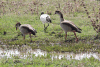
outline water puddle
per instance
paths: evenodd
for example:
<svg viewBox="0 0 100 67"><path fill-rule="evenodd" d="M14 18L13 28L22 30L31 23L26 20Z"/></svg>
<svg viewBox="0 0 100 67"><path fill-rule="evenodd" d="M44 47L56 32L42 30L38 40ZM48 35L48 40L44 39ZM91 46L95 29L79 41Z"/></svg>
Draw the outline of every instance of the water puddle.
<svg viewBox="0 0 100 67"><path fill-rule="evenodd" d="M54 58L62 59L64 57L68 60L73 59L77 60L81 60L85 58L87 58L94 57L94 58L99 60L100 62L100 54L96 53L88 52L90 53L86 52L88 53L81 53L77 54L67 52L63 53L58 53L58 55L56 54L57 55L52 55L51 59L52 57L52 61Z"/></svg>
<svg viewBox="0 0 100 67"><path fill-rule="evenodd" d="M28 57L33 55L33 53L36 57L39 56L46 56L47 54L47 52L39 49L36 49L32 50L32 48L28 47L30 48L26 48L20 51L21 50L15 49L11 49L7 50L9 49L4 49L0 48L0 59L4 57L10 58L14 56L17 56L21 58L25 58L24 59ZM89 52L76 54L67 52L63 53L59 53L53 52L49 54L51 55L50 56L52 60L55 59L59 59L66 58L68 60L73 59L78 60L82 60L83 58L87 58L94 57L94 58L99 60L100 62L100 54L91 52L87 53ZM28 46L24 46L22 47L26 47Z"/></svg>
<svg viewBox="0 0 100 67"><path fill-rule="evenodd" d="M20 54L20 52L19 51L15 49L16 50L10 49L12 50L4 50L0 49L0 59L4 57L11 58L12 54L13 56L16 55L16 56Z"/></svg>

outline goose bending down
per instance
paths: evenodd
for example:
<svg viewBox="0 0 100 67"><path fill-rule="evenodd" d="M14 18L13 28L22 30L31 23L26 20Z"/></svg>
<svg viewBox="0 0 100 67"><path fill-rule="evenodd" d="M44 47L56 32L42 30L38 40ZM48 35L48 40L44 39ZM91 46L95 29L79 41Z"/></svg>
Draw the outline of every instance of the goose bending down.
<svg viewBox="0 0 100 67"><path fill-rule="evenodd" d="M50 16L48 14L44 14L44 12L41 12L40 20L41 20L44 25L44 30L46 33L46 30L49 25L49 23L53 23L52 22ZM45 28L45 23L48 23L48 24Z"/></svg>
<svg viewBox="0 0 100 67"><path fill-rule="evenodd" d="M78 41L78 39L75 32L81 33L81 29L76 26L73 22L66 20L64 20L63 15L60 11L55 11L55 14L58 14L60 17L60 24L61 28L65 31L66 34L65 39L66 42L67 32L73 32L76 38L76 41Z"/></svg>
<svg viewBox="0 0 100 67"><path fill-rule="evenodd" d="M36 35L37 31L30 25L28 24L24 24L20 25L22 24L18 22L19 23L16 23L15 27L16 25L16 31L18 27L19 28L21 33L23 34L25 40L25 35L28 34L29 34L29 35L31 39L31 34Z"/></svg>

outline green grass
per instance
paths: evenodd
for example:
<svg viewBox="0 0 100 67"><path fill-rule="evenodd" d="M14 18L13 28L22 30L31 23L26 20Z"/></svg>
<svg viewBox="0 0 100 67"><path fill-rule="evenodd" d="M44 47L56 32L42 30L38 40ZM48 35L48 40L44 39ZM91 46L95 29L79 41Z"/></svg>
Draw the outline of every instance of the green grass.
<svg viewBox="0 0 100 67"><path fill-rule="evenodd" d="M19 49L22 45L27 45L32 47L32 49L36 49L38 48L44 50L48 52L54 51L59 52L72 52L76 53L85 52L89 51L87 52L93 51L91 52L96 52L100 53L100 47L97 46L100 46L100 37L96 38L95 38L98 34L94 30L91 24L93 23L89 21L92 19L89 19L84 8L84 6L82 6L82 1L83 1L88 11L90 16L95 19L96 18L96 14L98 14L99 10L99 5L100 1L84 0L76 0L76 4L73 0L34 0L12 0L4 0L0 2L0 43L2 48L5 48L1 45L5 44L9 46L6 47L11 48L14 44L14 49L16 45L19 45ZM47 57L34 57L33 55L32 59L26 59L14 58L10 59L4 58L0 59L0 67L99 67L100 65L100 61L97 60L92 57L89 59L86 58L82 60L67 60L64 58L60 60L58 59L54 59L53 62L48 54ZM58 15L54 15L54 14L56 10L60 10L63 14L64 15L64 19L69 20L75 23L78 27L82 29L82 33L77 33L77 38L78 36L79 40L78 42L75 42L75 38L74 33L70 32L68 34L67 38L67 42L65 42L65 34L64 32L59 35L57 34L62 31L61 27L60 26L60 20ZM20 33L20 31L15 29L15 24L17 23L17 21L22 23L20 24L30 24L34 28L37 30L37 35L32 37L32 43L30 40L29 35L26 35L26 39L24 40L23 41L23 36L18 36ZM39 18L42 11L43 11L46 13L51 13L50 18L51 16L52 22L47 29L47 33L44 33L43 27L44 27L42 23ZM93 6L95 9L95 11L93 11ZM100 21L98 18L99 22L100 22ZM7 32L6 33L6 34L3 33ZM3 44L1 43L2 41L3 43ZM42 6L40 5L43 4ZM60 3L60 7L59 5ZM71 5L68 5L69 4ZM74 9L71 9L72 8Z"/></svg>
<svg viewBox="0 0 100 67"><path fill-rule="evenodd" d="M90 43L89 46L92 47L93 43L91 43L91 40L94 41L95 41L94 38L96 36L96 32L93 29L91 25L92 24L87 23L87 21L89 22L89 21L88 19L85 24L85 20L82 20L82 18L79 18L81 19L73 17L73 18L74 19L70 18L67 19L71 20L77 24L77 26L81 28L82 29L82 33L80 34L81 33L77 33L78 39L79 37L79 41L78 43L74 41L75 39L74 33L68 33L68 35L67 40L71 40L71 42L67 41L69 42L65 42L64 37L65 37L65 33L63 33L65 32L61 33L60 38L58 34L58 33L62 31L62 30L59 24L50 24L50 25L47 30L48 33L44 33L43 29L43 25L39 19L38 17L37 19L39 20L33 19L35 20L29 19L33 17L34 16L29 16L27 20L26 18L28 15L23 16L25 17L21 16L19 17L20 19L20 21L23 25L24 23L27 24L31 24L33 28L34 27L37 30L38 34L37 32L36 37L34 37L36 36L32 37L32 42L30 42L30 40L29 35L26 35L26 39L24 40L23 41L23 36L18 36L18 38L17 35L21 33L20 32L19 30L16 31L15 27L16 21L18 21L17 17L16 16L12 16L8 17L9 16L3 16L1 20L2 24L1 29L1 35L0 37L2 41L6 44L11 45L22 45L26 44L27 45L34 46L33 48L35 49L34 47L36 47L37 49L37 45L41 46L39 48L47 51L72 51L76 52L74 51L79 52L77 51L81 49L79 48L84 48L82 47L87 45L88 47L87 41L89 41ZM5 30L7 34L5 35L3 35L3 33ZM77 48L73 48L77 45L79 46L78 50ZM88 49L91 50L91 49L86 47L85 49L88 50ZM17 37L18 40L14 40L12 39L17 39L15 38ZM36 18L37 16L38 15L34 15L35 17ZM55 34L52 34L52 32L55 32ZM54 25L54 29L53 30L53 25ZM54 44L52 47L52 43ZM36 43L39 42L39 44ZM59 21L57 22L59 23ZM57 23L56 21L55 23ZM78 24L79 22L79 26ZM83 24L84 22L84 26ZM45 50L44 48L45 46ZM98 48L97 50L99 50ZM70 48L72 49L69 49Z"/></svg>
<svg viewBox="0 0 100 67"><path fill-rule="evenodd" d="M5 58L1 59L0 62L0 67L10 67L8 66L13 67L67 67L65 66L70 67L96 67L100 66L99 62L100 64L100 61L97 60L92 57L88 59L89 58L86 58L81 60L77 60L71 59L73 60L68 60L64 58L63 57L60 61L59 59L55 59L52 61L53 60L49 57L38 57L32 56L32 59L26 58L28 59L20 59L12 58L14 59L7 58L9 59Z"/></svg>
<svg viewBox="0 0 100 67"><path fill-rule="evenodd" d="M4 42L4 44L10 45L28 45L32 47L33 49L38 48L48 51L63 51L76 52L74 53L81 51L79 50L84 51L84 50L87 51L92 50L92 48L96 48L98 46L93 44L97 43L99 47L99 39L93 39L96 37L97 33L94 31L89 18L88 17L83 6L81 6L81 2L82 1L76 1L77 5L79 5L76 11L76 7L73 5L75 5L74 1L71 1L73 9L72 10L71 12L69 8L68 7L68 1L60 1L60 8L58 8L58 10L62 10L60 11L64 14L64 18L67 20L69 20L75 23L78 27L82 29L82 33L77 33L77 37L79 38L79 42L75 42L75 38L74 33L69 32L68 35L67 40L69 41L65 42L64 37L65 37L65 33L64 32L59 35L57 34L62 31L62 30L59 24L60 23L58 15L54 15L54 11L57 10L57 8L55 8L59 5L52 2L56 2L52 0L50 1L46 1L44 0L40 2L38 1L26 1L28 0L22 1L15 1L9 0L11 1L2 1L3 3L1 4L2 6L0 10L1 10L0 21L0 40ZM20 35L20 31L15 29L15 25L17 22L18 21L22 23L20 24L28 24L33 25L31 26L37 30L36 38L34 35L32 38L32 42L30 42L30 40L29 35L26 35L26 39L24 41L22 36L18 36L19 33ZM51 13L52 25L51 23L47 30L47 33L44 33L43 26L43 25L39 18L41 13L41 11L47 12ZM90 2L85 0L84 2L86 5L91 16L92 15L93 13L92 8L88 5L86 4L93 4L97 3L95 9L97 13L98 9L98 1L92 1ZM99 52L100 49L99 48L95 50ZM40 3L44 5L41 7ZM63 9L63 8L65 8L65 13ZM6 32L6 35L4 35L4 32ZM63 3L66 2L67 4ZM92 16L93 17L95 18L95 16ZM59 3L58 0L57 3ZM47 5L48 3L48 7ZM37 5L34 5L35 4ZM64 4L66 5L63 5ZM55 33L52 33L53 32ZM40 47L37 47L38 46Z"/></svg>

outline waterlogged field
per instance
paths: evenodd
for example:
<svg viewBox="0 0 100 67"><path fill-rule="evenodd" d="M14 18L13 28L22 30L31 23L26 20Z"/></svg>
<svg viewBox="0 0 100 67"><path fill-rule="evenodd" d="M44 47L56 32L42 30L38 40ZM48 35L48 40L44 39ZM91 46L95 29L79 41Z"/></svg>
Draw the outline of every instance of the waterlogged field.
<svg viewBox="0 0 100 67"><path fill-rule="evenodd" d="M11 67L9 66L14 67L99 67L100 66L100 62L92 57L89 59L86 58L81 60L67 60L64 58L60 60L58 59L56 59L52 61L51 58L40 57L36 57L32 56L34 57L30 60L31 59L14 59L16 58L10 59L4 59L0 60L3 62L0 63L0 67Z"/></svg>
<svg viewBox="0 0 100 67"><path fill-rule="evenodd" d="M100 51L100 36L99 36L97 28L99 27L98 23L100 23L100 1L98 0L13 0L4 0L0 1L0 47L3 49L11 49L13 46L13 49L20 48L17 50L21 51L23 49L19 49L24 45L30 46L33 50L35 49L39 49L44 50L48 52L53 52L51 51L60 52L71 52L75 53L88 52L97 52L99 55ZM0 63L1 67L5 67L9 66L16 67L23 67L27 66L32 67L30 66L40 67L38 66L45 67L45 66L52 67L50 66L57 67L71 67L76 66L82 67L93 66L97 67L100 66L100 61L92 57L88 59L89 58L81 59L83 60L79 60L71 59L73 60L68 60L64 58L60 60L58 59L54 59L53 62L49 54L47 57L35 57L33 54L32 59L26 58L27 59L22 59L18 57L7 58L5 57L1 58ZM59 34L62 30L60 26L60 20L59 16L54 14L56 10L58 10L62 12L64 16L64 19L69 20L75 23L78 27L82 29L82 33L76 33L79 40L80 41L76 42L75 39L74 33L69 32L67 37L67 41L65 43L65 34L64 32L60 34ZM38 31L37 32L36 36L32 36L32 41L30 40L29 35L26 35L26 39L24 40L23 41L23 37L18 29L16 32L15 24L18 22L19 22L22 24L30 24L34 28ZM48 28L47 29L46 33L43 31L44 27L41 21L40 20L40 15L42 11L49 14L51 18L52 22L53 23L50 23ZM3 46L6 45L6 48Z"/></svg>
<svg viewBox="0 0 100 67"><path fill-rule="evenodd" d="M90 66L95 67L93 66L98 67L100 64L99 65L100 61L100 54L91 52L92 53L80 53L78 54L66 52L66 53L57 52L59 53L55 52L51 52L49 53L45 51L39 49L31 50L33 49L28 46L24 45L25 46L21 47L21 49L23 48L23 50L18 50L18 48L14 49L12 48L7 50L0 48L0 54L1 52L0 57L0 66L3 67L10 67L8 66L15 67L27 67L25 66L32 67L32 66L35 67L33 66L38 67L85 67L83 66L88 67L92 67ZM27 47L26 49L24 48L23 47Z"/></svg>

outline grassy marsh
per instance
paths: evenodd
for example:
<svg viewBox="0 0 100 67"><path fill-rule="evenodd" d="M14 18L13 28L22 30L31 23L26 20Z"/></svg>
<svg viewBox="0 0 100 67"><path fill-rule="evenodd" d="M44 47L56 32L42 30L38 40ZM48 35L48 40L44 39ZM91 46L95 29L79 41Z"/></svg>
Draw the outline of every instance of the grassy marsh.
<svg viewBox="0 0 100 67"><path fill-rule="evenodd" d="M32 56L32 59L18 59L14 58L12 59L8 58L10 59L4 58L6 59L1 59L0 66L1 67L10 67L8 66L15 67L28 67L26 66L31 67L33 66L38 67L95 67L93 66L97 67L100 66L99 62L100 64L100 61L97 60L92 57L90 59L86 58L81 60L67 60L64 58L60 60L58 59L54 59L52 62L51 58L47 57L36 57Z"/></svg>
<svg viewBox="0 0 100 67"><path fill-rule="evenodd" d="M11 47L14 45L19 45L19 49L22 45L26 45L30 46L34 49L38 48L49 52L53 51L60 52L72 52L76 53L85 52L89 51L87 52L93 51L91 52L96 52L100 53L100 36L96 37L99 34L94 30L94 26L92 26L92 24L91 20L94 19L94 20L98 19L98 22L96 22L97 25L100 21L99 8L100 10L99 5L100 1L94 0L55 0L16 0L2 0L0 3L0 42L2 48L2 45L6 45L10 48ZM58 60L51 61L51 59L41 59L37 57L35 61L29 60L29 63L27 62L26 61L24 65L24 61L22 58L21 60L19 59L20 62L15 64L13 59L7 59L10 61L5 61L3 62L4 59L1 60L0 65L5 66L18 66L19 64L19 67L24 66L30 66L32 65L37 67L38 66L46 67L44 66L52 67L50 66L65 67L78 66L79 64L79 67L84 66L100 66L98 61L92 58L88 59L84 59L80 61L76 60L71 60L71 61L63 59L63 60L56 61ZM77 33L77 38L78 36L79 40L78 42L75 42L75 36L70 32L68 33L67 42L64 41L64 39L65 33L57 34L62 31L62 30L59 24L60 22L59 16L58 15L54 15L55 10L59 10L63 13L64 17L64 19L69 20L75 23L78 27L82 29L82 33ZM15 29L15 25L17 21L21 22L21 24L30 24L34 28L37 30L37 35L32 37L32 42L30 42L30 40L29 35L26 35L26 40L23 40L23 38L20 34L20 31ZM39 18L42 11L49 14L51 18L53 23L49 25L48 30L47 28L47 33L44 33L43 29L43 25ZM43 60L43 62L37 62L41 60ZM86 12L87 10L89 13L89 14ZM91 16L91 18L87 18L90 16ZM85 3L85 7L84 9L84 5ZM98 16L97 18L95 17ZM88 62L90 63L85 63ZM36 65L34 64L37 63ZM47 61L49 62L46 62ZM95 61L97 62L94 62ZM10 64L11 63L13 64Z"/></svg>
<svg viewBox="0 0 100 67"><path fill-rule="evenodd" d="M98 11L99 6L98 8L99 1L90 1L90 2L85 0L85 1L78 0L74 2L75 1L60 1L61 3L60 5L59 1L54 1L58 3L53 3L54 2L53 0L49 2L50 1L42 1L36 0L38 1L32 0L34 1L30 1L24 0L26 1L1 1L1 5L0 24L0 40L3 41L4 44L11 45L27 45L34 46L34 47L49 51L68 51L79 52L79 50L84 51L84 49L84 47L86 51L91 50L94 48L97 50L95 51L99 51L100 49L98 48L96 49L96 46L93 44L98 44L99 47L99 44L100 40L95 38L97 35L96 31L94 31L89 18L88 17L85 11L84 6L82 6L82 2L83 4L83 1L87 8L88 6L88 12L89 10L90 15L93 14L92 9L89 5L94 4L96 4L95 11L95 12L99 12ZM73 22L79 27L82 29L82 33L81 34L77 33L79 40L77 43L73 40L75 40L75 35L74 37L73 33L68 33L67 42L64 41L65 32L64 34L64 32L59 35L57 34L62 31L62 30L59 24L60 23L58 15L54 15L54 11L56 10L61 10L64 15L64 18ZM37 33L36 37L34 36L32 37L32 41L31 43L28 34L25 41L22 36L19 36L20 32L18 29L16 32L15 27L15 25L17 21L21 22L21 24L28 24L32 25L32 27L36 29L38 33ZM50 14L53 23L51 24L50 25L47 30L47 33L44 33L43 29L43 25L39 18L40 16L41 11L45 11L43 12ZM78 6L76 9L75 6ZM95 16L91 16L93 17L95 18ZM74 4L77 3L77 5ZM48 5L48 6L45 5L49 4ZM77 46L77 48L74 47ZM43 48L44 46L45 48L45 49ZM72 49L67 49L70 48ZM65 11L64 9L65 7ZM6 35L5 33L6 31ZM81 49L82 47L83 49ZM51 5L52 4L52 7ZM38 46L40 47L37 47Z"/></svg>

